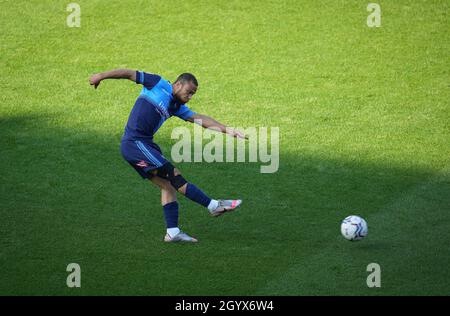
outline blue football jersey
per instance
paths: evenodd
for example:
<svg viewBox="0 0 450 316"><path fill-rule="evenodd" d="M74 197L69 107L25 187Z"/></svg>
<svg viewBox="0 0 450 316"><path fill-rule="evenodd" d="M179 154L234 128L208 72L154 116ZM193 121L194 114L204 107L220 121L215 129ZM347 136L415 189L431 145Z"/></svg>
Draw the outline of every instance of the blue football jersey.
<svg viewBox="0 0 450 316"><path fill-rule="evenodd" d="M152 140L153 136L165 121L172 116L176 116L186 121L196 113L192 111L185 105L177 103L172 94L172 87L171 83L158 75L137 71L136 74L136 83L143 85L142 91L137 99L129 116L123 139L126 140L145 139Z"/></svg>

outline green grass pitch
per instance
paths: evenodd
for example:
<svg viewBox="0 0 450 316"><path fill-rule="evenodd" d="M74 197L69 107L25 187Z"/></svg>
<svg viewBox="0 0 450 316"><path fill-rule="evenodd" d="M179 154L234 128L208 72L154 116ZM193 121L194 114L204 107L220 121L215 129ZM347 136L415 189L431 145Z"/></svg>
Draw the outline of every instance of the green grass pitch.
<svg viewBox="0 0 450 316"><path fill-rule="evenodd" d="M448 1L377 1L381 8L381 27L367 27L367 1L212 1L76 0L81 8L81 27L69 28L66 23L68 1L1 1L1 24L0 189L0 295L449 295L450 286L450 127L450 54ZM116 68L132 68L160 74L172 81L181 72L193 72L199 80L199 89L189 107L235 127L280 127L280 169L274 174L260 174L260 163L181 163L177 165L188 179L214 197L240 197L245 201L240 211L218 218L209 217L204 209L180 196L180 222L182 229L200 239L196 245L162 243L165 228L158 190L138 176L120 156L119 145L127 117L141 88L128 81L104 81L96 91L87 84L90 74ZM339 232L340 221L349 214L359 214L369 222L369 236L361 242L347 242ZM175 141L169 138L175 126L194 127L175 118L165 124L155 138L167 155ZM378 263L381 268L381 288L369 288L366 283L368 263ZM81 268L81 288L67 288L67 264L78 263Z"/></svg>

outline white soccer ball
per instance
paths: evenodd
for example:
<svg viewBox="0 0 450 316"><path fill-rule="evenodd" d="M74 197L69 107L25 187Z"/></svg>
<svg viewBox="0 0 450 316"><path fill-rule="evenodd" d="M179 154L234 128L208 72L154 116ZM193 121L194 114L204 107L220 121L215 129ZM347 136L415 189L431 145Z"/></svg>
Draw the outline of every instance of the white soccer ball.
<svg viewBox="0 0 450 316"><path fill-rule="evenodd" d="M368 227L366 221L361 217L354 215L352 215L347 217L342 221L341 226L341 232L344 237L348 240L353 241L360 240L367 236L368 232Z"/></svg>

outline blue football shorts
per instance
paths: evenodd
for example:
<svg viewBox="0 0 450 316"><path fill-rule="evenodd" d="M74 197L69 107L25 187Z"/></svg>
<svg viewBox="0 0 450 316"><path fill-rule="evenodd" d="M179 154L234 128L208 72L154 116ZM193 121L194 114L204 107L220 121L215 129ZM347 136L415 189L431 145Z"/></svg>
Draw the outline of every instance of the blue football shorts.
<svg viewBox="0 0 450 316"><path fill-rule="evenodd" d="M122 155L127 162L143 177L141 178L147 179L151 177L151 171L159 168L169 161L162 155L160 147L155 143L149 141L131 140L122 140L121 145L121 151Z"/></svg>

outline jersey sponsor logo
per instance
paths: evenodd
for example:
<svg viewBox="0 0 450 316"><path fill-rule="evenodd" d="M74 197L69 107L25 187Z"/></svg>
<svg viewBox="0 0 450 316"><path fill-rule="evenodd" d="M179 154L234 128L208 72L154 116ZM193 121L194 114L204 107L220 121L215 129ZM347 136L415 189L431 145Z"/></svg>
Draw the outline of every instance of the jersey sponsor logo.
<svg viewBox="0 0 450 316"><path fill-rule="evenodd" d="M159 101L161 102L156 106L156 108L163 118L167 118L166 119L170 117L170 115L166 108L165 109L163 101Z"/></svg>
<svg viewBox="0 0 450 316"><path fill-rule="evenodd" d="M158 106L155 106L155 110L162 118L166 118L166 115L162 112Z"/></svg>

